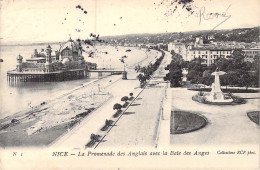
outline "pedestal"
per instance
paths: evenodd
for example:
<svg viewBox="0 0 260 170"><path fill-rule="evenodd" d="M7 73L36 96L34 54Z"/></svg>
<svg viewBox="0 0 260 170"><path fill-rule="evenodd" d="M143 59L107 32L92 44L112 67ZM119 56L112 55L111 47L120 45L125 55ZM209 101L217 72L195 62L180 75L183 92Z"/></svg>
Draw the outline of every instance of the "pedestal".
<svg viewBox="0 0 260 170"><path fill-rule="evenodd" d="M124 70L122 79L126 80L127 78L127 72L125 71Z"/></svg>

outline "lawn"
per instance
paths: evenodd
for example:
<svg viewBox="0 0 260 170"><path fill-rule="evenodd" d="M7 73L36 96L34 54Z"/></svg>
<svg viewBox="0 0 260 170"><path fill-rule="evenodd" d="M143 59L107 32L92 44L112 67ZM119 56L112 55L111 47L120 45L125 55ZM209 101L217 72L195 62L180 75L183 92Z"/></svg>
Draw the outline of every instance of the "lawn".
<svg viewBox="0 0 260 170"><path fill-rule="evenodd" d="M171 134L181 134L195 131L202 128L206 126L207 122L207 120L203 117L196 114L183 111L175 111L171 113L171 129L170 127Z"/></svg>
<svg viewBox="0 0 260 170"><path fill-rule="evenodd" d="M255 111L251 112L248 112L247 114L250 120L257 124L258 125L260 125L259 123L260 121L260 111Z"/></svg>

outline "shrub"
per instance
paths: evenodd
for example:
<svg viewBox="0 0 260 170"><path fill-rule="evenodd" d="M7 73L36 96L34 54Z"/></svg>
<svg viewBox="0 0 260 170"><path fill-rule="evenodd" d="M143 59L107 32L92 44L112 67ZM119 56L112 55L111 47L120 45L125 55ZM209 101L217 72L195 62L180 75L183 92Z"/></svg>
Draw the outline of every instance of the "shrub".
<svg viewBox="0 0 260 170"><path fill-rule="evenodd" d="M202 103L206 103L206 99L203 97L202 96L201 101Z"/></svg>
<svg viewBox="0 0 260 170"><path fill-rule="evenodd" d="M243 104L247 102L244 100L244 99L237 96L232 96L233 102L239 104Z"/></svg>
<svg viewBox="0 0 260 170"><path fill-rule="evenodd" d="M203 96L205 94L201 91L197 94L199 94L199 96Z"/></svg>

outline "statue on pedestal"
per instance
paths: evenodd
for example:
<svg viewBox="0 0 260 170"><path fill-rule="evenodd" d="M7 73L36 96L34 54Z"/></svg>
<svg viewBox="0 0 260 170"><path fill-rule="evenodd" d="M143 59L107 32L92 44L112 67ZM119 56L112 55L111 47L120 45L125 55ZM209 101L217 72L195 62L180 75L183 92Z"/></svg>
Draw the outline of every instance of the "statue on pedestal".
<svg viewBox="0 0 260 170"><path fill-rule="evenodd" d="M226 74L225 72L217 70L219 69L217 67L216 71L211 74L212 75L216 76L215 77L214 83L212 83L212 89L210 93L210 100L214 101L215 100L224 100L224 95L222 91L221 92L221 88L219 76L222 75Z"/></svg>

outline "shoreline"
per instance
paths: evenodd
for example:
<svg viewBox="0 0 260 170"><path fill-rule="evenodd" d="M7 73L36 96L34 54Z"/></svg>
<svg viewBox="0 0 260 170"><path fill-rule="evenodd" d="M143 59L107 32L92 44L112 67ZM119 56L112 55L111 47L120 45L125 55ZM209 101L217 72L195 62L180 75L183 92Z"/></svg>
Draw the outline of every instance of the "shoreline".
<svg viewBox="0 0 260 170"><path fill-rule="evenodd" d="M47 146L64 135L68 129L75 129L79 123L96 109L102 106L105 102L109 101L114 94L107 93L106 88L118 81L122 79L122 75L106 75L106 76L82 84L72 89L56 95L48 100L39 102L45 102L47 103L42 103L33 107L33 109L30 108L16 112L13 114L0 119L0 126L1 130L0 137L0 147L39 146ZM132 58L128 67L127 68L130 73L135 74L134 66L138 64L146 64L155 60L156 57L160 55L160 52L152 51L148 53L151 55L148 59L143 50L130 54L133 56L139 56L137 60ZM140 56L135 54L140 54Z"/></svg>
<svg viewBox="0 0 260 170"><path fill-rule="evenodd" d="M121 79L121 75L113 75L113 77L109 76L105 76L99 79L94 80L83 84L64 93L58 95L51 99L46 101L48 104L41 105L37 105L33 110L29 109L23 110L15 113L0 120L1 127L0 140L0 147L27 146L46 146L50 144L65 134L68 129L74 128L79 123L96 109L102 106L106 102L111 99L111 94L104 94L94 93L94 101L96 102L85 106L86 101L81 101L82 105L80 105L78 100L79 96L80 96L82 100L87 100L87 99L91 100L91 93L86 93L89 95L82 96L85 89L89 92L91 87L97 86L98 83L102 84L106 84L107 80L110 82L105 88L109 86L115 82ZM52 112L56 110L52 108L56 105L61 110L62 110L60 114L54 113ZM61 109L64 105L71 106L71 109ZM32 127L36 128L29 135L28 132ZM80 94L77 97L75 93ZM65 114L68 117L63 118ZM20 142L16 143L19 138ZM79 106L79 108L74 108Z"/></svg>

